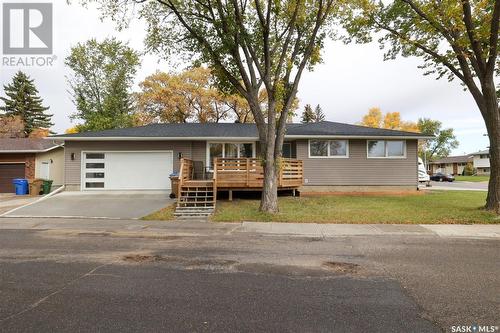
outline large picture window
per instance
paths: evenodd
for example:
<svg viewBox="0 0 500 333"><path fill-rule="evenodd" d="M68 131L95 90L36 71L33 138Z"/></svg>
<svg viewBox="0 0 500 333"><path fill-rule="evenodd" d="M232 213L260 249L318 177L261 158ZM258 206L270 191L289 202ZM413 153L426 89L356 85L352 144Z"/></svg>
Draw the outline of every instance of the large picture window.
<svg viewBox="0 0 500 333"><path fill-rule="evenodd" d="M405 141L401 140L367 140L367 154L368 158L403 158L406 156L405 147L406 149Z"/></svg>
<svg viewBox="0 0 500 333"><path fill-rule="evenodd" d="M208 158L207 165L211 168L213 168L213 162L215 157L228 158L251 158L255 156L255 145L252 143L208 143Z"/></svg>
<svg viewBox="0 0 500 333"><path fill-rule="evenodd" d="M348 140L309 140L309 157L317 158L326 157L348 157Z"/></svg>

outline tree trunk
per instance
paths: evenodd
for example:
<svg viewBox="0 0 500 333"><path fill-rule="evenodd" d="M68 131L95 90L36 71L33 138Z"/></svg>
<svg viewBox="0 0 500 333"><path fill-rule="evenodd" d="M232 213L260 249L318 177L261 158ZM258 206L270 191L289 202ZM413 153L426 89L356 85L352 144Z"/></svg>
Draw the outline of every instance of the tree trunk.
<svg viewBox="0 0 500 333"><path fill-rule="evenodd" d="M260 211L268 213L276 213L279 211L278 200L278 189L277 168L276 160L274 155L277 141L276 132L276 121L275 102L269 93L268 102L268 123L264 125L268 127L265 136L265 143L261 139L262 154L264 158L264 175L262 195L260 207Z"/></svg>
<svg viewBox="0 0 500 333"><path fill-rule="evenodd" d="M278 188L277 179L276 164L271 152L271 158L266 158L264 169L264 181L261 200L260 209L263 212L272 213L276 213L279 211L278 202Z"/></svg>
<svg viewBox="0 0 500 333"><path fill-rule="evenodd" d="M492 108L487 111L490 116L486 124L490 141L490 176L487 199L485 209L494 211L498 214L500 214L500 111L497 103L489 103L488 108Z"/></svg>

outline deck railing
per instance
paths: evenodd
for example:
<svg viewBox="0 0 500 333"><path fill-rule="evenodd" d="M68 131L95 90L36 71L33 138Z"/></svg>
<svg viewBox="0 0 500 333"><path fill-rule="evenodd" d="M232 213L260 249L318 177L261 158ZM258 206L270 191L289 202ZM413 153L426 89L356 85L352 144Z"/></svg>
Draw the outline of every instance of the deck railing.
<svg viewBox="0 0 500 333"><path fill-rule="evenodd" d="M179 188L181 188L184 182L192 179L193 167L193 161L189 159L185 158L181 158L180 162L179 175Z"/></svg>
<svg viewBox="0 0 500 333"><path fill-rule="evenodd" d="M264 171L261 159L253 158L214 158L214 173L216 177L217 188L259 188L263 187ZM303 183L303 165L301 160L287 159L283 159L278 174L278 187L300 187Z"/></svg>

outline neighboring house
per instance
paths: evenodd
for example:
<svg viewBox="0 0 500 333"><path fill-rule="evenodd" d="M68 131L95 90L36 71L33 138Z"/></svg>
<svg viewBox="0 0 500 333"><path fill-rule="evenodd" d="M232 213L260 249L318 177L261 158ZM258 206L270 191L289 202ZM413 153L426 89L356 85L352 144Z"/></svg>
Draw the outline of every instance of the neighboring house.
<svg viewBox="0 0 500 333"><path fill-rule="evenodd" d="M473 157L473 164L477 174L480 175L490 175L490 159L489 150L484 150L471 154Z"/></svg>
<svg viewBox="0 0 500 333"><path fill-rule="evenodd" d="M433 174L440 172L447 174L458 175L462 175L465 167L468 163L473 161L472 155L464 155L460 156L451 156L445 157L435 161L428 163L429 167L429 171Z"/></svg>
<svg viewBox="0 0 500 333"><path fill-rule="evenodd" d="M180 171L181 161L190 161L191 179L211 179L214 170L213 161L218 158L219 168L217 182L230 172L238 187L255 188L262 185L262 164L254 159L260 156L257 127L253 124L229 123L185 123L181 124L153 124L148 126L71 134L58 135L48 138L65 143L65 184L67 190L165 190L170 188L169 174ZM365 190L400 189L415 189L417 185L417 140L431 137L416 133L374 128L325 121L320 123L298 124L288 124L283 151L284 157L299 160L294 170L280 178L280 187L287 188L293 186L286 179L299 179L302 191ZM229 189L229 182L224 185L218 183L217 190ZM240 158L232 163L230 158Z"/></svg>
<svg viewBox="0 0 500 333"><path fill-rule="evenodd" d="M5 139L0 139L0 193L7 193L14 192L14 188L11 181L16 178L23 178L32 179L36 178L49 179L53 180L53 185L61 185L65 182L63 181L64 167L64 150L61 145L53 142L53 140L24 138L9 138Z"/></svg>

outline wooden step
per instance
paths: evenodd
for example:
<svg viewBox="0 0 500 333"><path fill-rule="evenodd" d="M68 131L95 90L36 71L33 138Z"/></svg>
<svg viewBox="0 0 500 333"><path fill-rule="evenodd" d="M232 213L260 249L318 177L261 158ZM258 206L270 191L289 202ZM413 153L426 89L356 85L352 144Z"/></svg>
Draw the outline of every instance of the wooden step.
<svg viewBox="0 0 500 333"><path fill-rule="evenodd" d="M182 183L183 188L184 187L213 187L213 181L201 180L187 180Z"/></svg>

